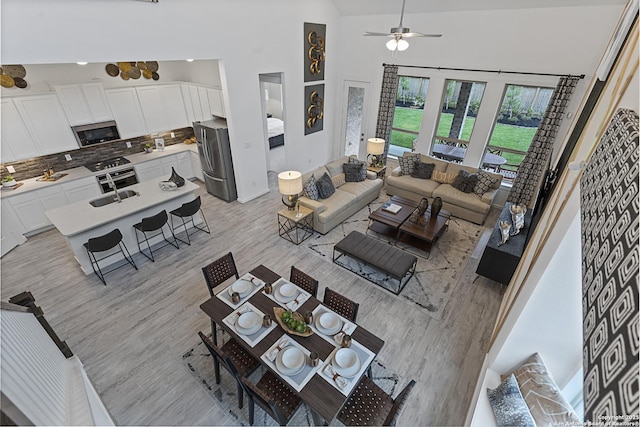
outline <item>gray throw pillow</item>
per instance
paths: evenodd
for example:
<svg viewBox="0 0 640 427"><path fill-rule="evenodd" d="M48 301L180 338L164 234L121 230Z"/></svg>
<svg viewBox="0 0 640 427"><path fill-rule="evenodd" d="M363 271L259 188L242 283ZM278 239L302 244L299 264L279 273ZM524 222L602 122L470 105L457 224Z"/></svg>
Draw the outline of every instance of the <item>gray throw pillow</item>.
<svg viewBox="0 0 640 427"><path fill-rule="evenodd" d="M318 200L319 195L318 192L317 188L316 183L317 182L313 174L311 176L304 185L304 195L310 199L313 200Z"/></svg>
<svg viewBox="0 0 640 427"><path fill-rule="evenodd" d="M490 404L494 413L498 426L522 426L533 427L536 425L533 419L519 388L514 375L512 374L495 389L487 389Z"/></svg>
<svg viewBox="0 0 640 427"><path fill-rule="evenodd" d="M430 163L416 162L413 173L410 173L412 177L423 179L431 179L433 171L435 167L435 163Z"/></svg>
<svg viewBox="0 0 640 427"><path fill-rule="evenodd" d="M365 161L361 161L355 158L351 157L349 157L349 159L348 163L353 164L358 164L362 165L362 167L360 171L360 177L361 177L360 181L364 181L365 180L367 176L367 172L366 163Z"/></svg>
<svg viewBox="0 0 640 427"><path fill-rule="evenodd" d="M364 179L361 172L364 168L364 164L346 163L343 166L343 170L345 174L345 182L357 182L364 181Z"/></svg>
<svg viewBox="0 0 640 427"><path fill-rule="evenodd" d="M401 156L403 157L398 157L398 161L401 171L401 175L411 175L415 168L415 163L420 161L420 154L416 154Z"/></svg>
<svg viewBox="0 0 640 427"><path fill-rule="evenodd" d="M330 197L330 196L334 194L335 190L333 183L329 175L325 172L321 178L317 180L316 185L320 199L326 199Z"/></svg>
<svg viewBox="0 0 640 427"><path fill-rule="evenodd" d="M476 174L470 174L465 170L461 169L452 184L453 187L465 193L469 193L473 192L478 178Z"/></svg>
<svg viewBox="0 0 640 427"><path fill-rule="evenodd" d="M473 191L477 195L481 197L494 185L497 179L492 177L491 175L486 172L482 170L478 170L477 175L477 181Z"/></svg>

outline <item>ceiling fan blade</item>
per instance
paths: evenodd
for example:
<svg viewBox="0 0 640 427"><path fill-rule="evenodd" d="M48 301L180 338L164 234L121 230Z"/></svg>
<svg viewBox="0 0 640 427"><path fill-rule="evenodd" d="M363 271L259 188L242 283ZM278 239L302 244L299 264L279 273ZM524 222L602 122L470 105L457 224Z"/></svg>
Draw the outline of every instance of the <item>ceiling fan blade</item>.
<svg viewBox="0 0 640 427"><path fill-rule="evenodd" d="M440 37L443 35L441 34L425 34L417 32L410 32L406 33L403 33L402 36L406 38L409 37Z"/></svg>
<svg viewBox="0 0 640 427"><path fill-rule="evenodd" d="M390 37L394 37L394 35L393 34L377 32L365 32L364 36L379 36Z"/></svg>

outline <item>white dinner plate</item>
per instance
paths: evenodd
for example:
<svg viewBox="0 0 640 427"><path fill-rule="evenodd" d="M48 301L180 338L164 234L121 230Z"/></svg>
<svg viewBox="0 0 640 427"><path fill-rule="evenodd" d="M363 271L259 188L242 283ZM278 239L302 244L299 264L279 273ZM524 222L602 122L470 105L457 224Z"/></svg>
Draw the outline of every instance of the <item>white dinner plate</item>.
<svg viewBox="0 0 640 427"><path fill-rule="evenodd" d="M292 346L288 346L281 350L278 354L276 358L275 363L277 370L284 375L291 376L295 375L301 372L304 368L306 364L306 358L300 349ZM286 367L283 362L283 357L286 351L294 351L302 353L302 362L298 368L291 369Z"/></svg>
<svg viewBox="0 0 640 427"><path fill-rule="evenodd" d="M316 326L320 332L326 335L333 335L337 333L342 329L343 323L341 319L336 315L332 313L325 312L319 316L316 321ZM324 316L335 316L337 320L334 325L330 328L326 328L321 325L321 318Z"/></svg>
<svg viewBox="0 0 640 427"><path fill-rule="evenodd" d="M348 368L344 368L338 365L335 359L335 353L333 358L331 363L335 371L341 376L348 378L353 378L360 370L362 363L360 358L358 354L354 350L348 349L340 349L339 351L347 350L351 351L356 360L353 366Z"/></svg>
<svg viewBox="0 0 640 427"><path fill-rule="evenodd" d="M280 287L278 287L274 292L274 296L276 300L283 303L287 303L292 301L296 299L298 295L298 294L297 290L292 296L285 296L280 293Z"/></svg>
<svg viewBox="0 0 640 427"><path fill-rule="evenodd" d="M250 335L256 332L261 328L262 324L262 320L258 314L253 311L248 312L244 313L237 318L234 325L237 332L242 335Z"/></svg>
<svg viewBox="0 0 640 427"><path fill-rule="evenodd" d="M239 279L239 280L233 283L229 288L229 292L230 296L233 292L238 292L241 298L246 297L250 293L253 288L251 282L243 279Z"/></svg>

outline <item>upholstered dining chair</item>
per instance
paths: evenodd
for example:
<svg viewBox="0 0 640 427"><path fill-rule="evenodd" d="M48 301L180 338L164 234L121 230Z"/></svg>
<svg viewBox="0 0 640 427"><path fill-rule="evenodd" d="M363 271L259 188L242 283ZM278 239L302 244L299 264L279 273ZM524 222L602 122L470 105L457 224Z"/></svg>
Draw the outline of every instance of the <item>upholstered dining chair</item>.
<svg viewBox="0 0 640 427"><path fill-rule="evenodd" d="M239 276L232 253L230 252L202 268L202 271L211 297L214 297L214 288L232 277L239 280ZM215 322L212 319L211 323L213 343L217 344L217 335Z"/></svg>
<svg viewBox="0 0 640 427"><path fill-rule="evenodd" d="M319 281L313 278L307 274L298 269L292 265L290 275L290 281L298 286L308 292L316 298L319 284Z"/></svg>
<svg viewBox="0 0 640 427"><path fill-rule="evenodd" d="M294 392L271 371L267 371L257 383L254 383L245 376L240 379L242 383L249 400L249 419L250 425L254 424L254 417L255 404L257 404L271 417L282 426L286 426L301 405L302 401Z"/></svg>
<svg viewBox="0 0 640 427"><path fill-rule="evenodd" d="M337 417L339 421L348 426L395 426L402 409L411 391L415 385L415 380L411 380L399 394L395 399L394 399L378 386L373 380L364 375L353 393L343 407Z"/></svg>
<svg viewBox="0 0 640 427"><path fill-rule="evenodd" d="M325 288L323 303L334 311L352 322L356 322L358 312L359 304L328 288Z"/></svg>
<svg viewBox="0 0 640 427"><path fill-rule="evenodd" d="M238 405L239 409L243 407L243 387L240 382L241 376L249 375L253 372L260 366L260 362L244 350L242 346L233 339L228 340L222 347L216 346L212 341L201 332L197 332L201 339L211 354L213 359L216 384L220 384L220 362L224 366L227 371L233 376L237 383Z"/></svg>

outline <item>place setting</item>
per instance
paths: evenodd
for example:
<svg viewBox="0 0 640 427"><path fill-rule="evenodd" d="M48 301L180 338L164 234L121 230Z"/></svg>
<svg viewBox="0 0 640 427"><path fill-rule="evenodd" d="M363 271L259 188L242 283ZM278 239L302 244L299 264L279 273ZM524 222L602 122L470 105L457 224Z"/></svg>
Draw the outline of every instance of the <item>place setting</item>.
<svg viewBox="0 0 640 427"><path fill-rule="evenodd" d="M349 321L321 304L311 312L304 315L310 319L309 325L313 331L326 340L337 346L341 346L344 335L351 335L358 326L354 323Z"/></svg>
<svg viewBox="0 0 640 427"><path fill-rule="evenodd" d="M299 307L311 297L311 294L300 288L282 277L269 286L264 287L263 294L277 303L281 306L292 311L296 311Z"/></svg>
<svg viewBox="0 0 640 427"><path fill-rule="evenodd" d="M281 338L276 341L260 358L271 368L285 381L298 392L302 389L319 369L323 365L323 361L319 359L319 355L315 352L311 352L287 335L285 333Z"/></svg>
<svg viewBox="0 0 640 427"><path fill-rule="evenodd" d="M227 324L230 328L236 332L238 336L246 342L252 347L262 340L268 333L276 327L276 323L272 319L271 315L263 313L249 302L247 302L223 319L223 322Z"/></svg>
<svg viewBox="0 0 640 427"><path fill-rule="evenodd" d="M350 335L343 335L343 344L332 351L332 352L323 363L319 371L320 376L326 380L347 397L366 368L372 362L375 355L365 347L356 341L352 339Z"/></svg>
<svg viewBox="0 0 640 427"><path fill-rule="evenodd" d="M220 299L228 305L235 309L264 287L265 282L249 273L246 273L228 287L216 295Z"/></svg>

